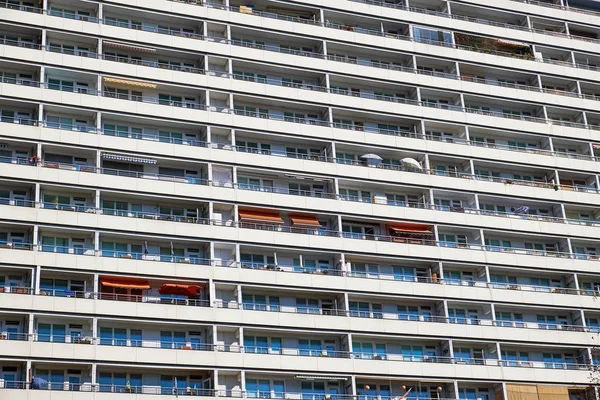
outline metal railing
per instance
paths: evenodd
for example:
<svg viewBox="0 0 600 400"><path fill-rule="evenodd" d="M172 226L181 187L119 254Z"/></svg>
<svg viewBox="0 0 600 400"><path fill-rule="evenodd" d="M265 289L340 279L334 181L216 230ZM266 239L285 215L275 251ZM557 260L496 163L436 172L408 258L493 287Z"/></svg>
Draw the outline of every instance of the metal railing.
<svg viewBox="0 0 600 400"><path fill-rule="evenodd" d="M487 326L494 327L506 327L524 329L548 330L582 332L598 332L598 327L590 327L579 325L575 325L555 323L549 323L529 322L514 320L483 319L476 317L454 317L438 316L426 314L416 314L400 312L394 313L379 311L346 310L338 309L324 309L317 306L290 306L284 305L246 302L240 303L230 301L226 303L220 300L216 300L212 302L214 307L226 309L237 309L247 311L286 313L298 314L315 316L336 317L343 317L388 320L395 320L407 322L443 323L465 325Z"/></svg>
<svg viewBox="0 0 600 400"><path fill-rule="evenodd" d="M242 222L237 226L244 228L266 230L280 232L308 234L346 238L445 247L451 247L492 252L507 252L518 254L577 259L598 260L597 256L592 255L499 246L489 246L478 244L461 244L451 242L373 234L361 234L322 229L311 229L256 223ZM350 201L370 202L375 200L341 195L331 193L297 190L286 188L277 188L228 182L202 180L202 179L167 176L156 174L148 174L110 169L90 167L90 171L84 168L84 172L92 172L96 171L113 175L140 178L156 179L182 183L208 185L271 193ZM90 248L81 247L71 248L56 246L42 246L42 251L93 255L96 251ZM151 259L169 257L162 255L134 254L128 252L103 252L103 256L143 259ZM41 161L41 165L50 168L58 168L78 171L82 171L81 166L51 162ZM538 187L552 187L551 183L511 180L510 184L519 184ZM143 213L130 216L154 219L160 218L160 214L152 213ZM506 178L495 178L486 176L481 179L509 184ZM186 257L179 257L169 256L176 262L194 262ZM459 208L448 207L447 211L454 212L465 212ZM191 220L184 216L180 221L198 223L200 220ZM478 209L477 213L488 215L496 213ZM220 224L221 222L203 220L202 224ZM223 221L226 226L232 225L232 221ZM91 208L83 207L84 212L91 212ZM539 220L544 220L544 216L534 216ZM443 209L446 207L434 206L433 209ZM570 219L564 219L563 222L570 222ZM548 222L555 221L548 217ZM453 176L444 173L443 176ZM167 217L175 220L174 216ZM77 211L76 208L69 211Z"/></svg>
<svg viewBox="0 0 600 400"><path fill-rule="evenodd" d="M600 43L598 39L574 35L562 32L557 32L534 28L530 28L526 26L507 23L445 12L407 6L402 3L392 3L375 0L349 0L353 2L401 10L440 17L465 21L479 24L552 36L584 41L594 43ZM336 23L328 21L320 21L315 18L311 19L265 11L261 11L233 6L227 6L209 1L205 3L198 2L193 4L205 6L256 16L293 22L320 26L377 36L394 37L400 36L407 39L410 36L393 34L384 32L380 29L372 29L340 23ZM578 12L584 12L591 14L600 15L600 13L592 11L566 7L565 9ZM512 0L530 3L535 3L525 0ZM176 2L183 2L179 0L169 0ZM544 5L548 3L540 3Z"/></svg>
<svg viewBox="0 0 600 400"><path fill-rule="evenodd" d="M15 163L23 165L41 165L47 168L63 169L91 173L95 172L112 175L148 179L154 179L181 183L207 185L280 194L284 194L323 198L406 207L426 208L442 211L467 213L512 218L593 226L600 225L599 221L555 217L548 215L537 215L508 212L491 211L480 209L444 206L429 204L410 204L405 202L387 201L383 203L376 199L369 197L350 196L331 193L297 190L285 188L218 181L211 181L194 177L185 177L102 168L86 165L78 165L36 160L35 162L20 158L0 157L0 163ZM472 179L502 183L506 185L518 185L559 190L561 189L591 193L598 193L598 189L591 186L580 186L558 185L548 182L525 180L477 175L468 173L431 170L420 170L399 165L380 164L376 167L402 171L434 175ZM196 223L206 223L192 217L156 213L126 212L127 216L143 218L173 220ZM66 204L55 204L45 202L41 207L48 208L54 207L72 211L79 211L101 213L106 210L97 210L89 206ZM316 161L339 162L346 165L367 166L367 163L343 159L324 159L309 156L305 158ZM22 200L0 199L0 204L16 205L31 207L36 205L30 200ZM271 154L256 151L257 154Z"/></svg>
<svg viewBox="0 0 600 400"><path fill-rule="evenodd" d="M239 115L269 119L284 120L282 121L323 126L331 126L344 129L363 130L350 126L346 126L316 119L274 116L268 113L240 110L234 110L224 107L210 106L193 102L179 101L166 101L155 97L116 93L109 91L99 91L89 88L79 88L48 83L44 83L27 80L27 86L41 86L49 89L115 98L125 100L142 102L208 111L224 112ZM587 124L568 121L559 121L548 118L535 117L494 111L487 111L454 105L443 104L419 101L415 100L383 96L365 96L361 97L384 101L391 101L400 103L432 108L491 116L496 117L571 127L585 129L600 130L600 126L592 124ZM332 93L344 94L342 90L328 89ZM308 90L313 90L311 85L301 85ZM333 57L337 61L345 61L337 57ZM306 53L293 51L294 54ZM352 91L346 94L353 96ZM377 66L375 62L371 66ZM287 86L283 84L279 86Z"/></svg>
<svg viewBox="0 0 600 400"><path fill-rule="evenodd" d="M253 11L248 13L246 9L242 12L239 7L229 7L232 11L272 18L287 20L294 22L314 24L335 29L350 30L355 32L379 36L392 37L397 39L417 42L502 56L516 58L521 58L538 62L555 63L554 60L534 59L531 55L488 50L470 46L459 45L438 41L416 39L410 36L386 33L379 30L358 27L342 24L305 19L291 16L280 15L275 13ZM63 18L72 19L115 26L143 31L197 39L235 44L234 41L219 37L207 37L196 33L141 25L129 22L123 22L111 19L105 19L101 21L96 17L74 14L67 12L41 9L33 7L15 5L5 2L5 8L11 8L29 12L42 13ZM380 1L362 0L350 0L357 2L396 8L402 8L409 11L452 18L489 25L499 26L511 29L523 30L551 36L558 36L595 43L600 43L599 39L578 36L557 32L549 32L545 30L525 27L458 15L453 15L445 13L395 4L391 5ZM280 49L276 51L312 57L324 58L322 54L310 52ZM561 62L565 65L576 68L591 69L589 65L566 62ZM274 50L274 46L260 45L266 50ZM192 4L206 5L193 1L187 3ZM237 45L247 46L248 41ZM512 0L514 1L529 2L528 0ZM220 4L218 8L226 8ZM579 10L572 7L571 10ZM597 69L594 65L592 69ZM586 13L592 13L585 10ZM215 7L212 3L210 6Z"/></svg>
<svg viewBox="0 0 600 400"><path fill-rule="evenodd" d="M201 343L191 343L185 340L179 341L173 340L169 341L105 337L75 336L69 334L57 335L18 333L8 333L0 337L4 340L30 341L48 343L81 344L102 346L193 351L211 351L246 354L310 357L319 357L353 359L381 361L431 363L460 364L511 367L519 367L549 369L588 369L589 365L575 362L517 361L513 360L483 359L430 355L406 355L397 353L381 352L383 353L369 352L344 351L325 349L308 349L288 347L280 348L264 347L249 345L232 345Z"/></svg>

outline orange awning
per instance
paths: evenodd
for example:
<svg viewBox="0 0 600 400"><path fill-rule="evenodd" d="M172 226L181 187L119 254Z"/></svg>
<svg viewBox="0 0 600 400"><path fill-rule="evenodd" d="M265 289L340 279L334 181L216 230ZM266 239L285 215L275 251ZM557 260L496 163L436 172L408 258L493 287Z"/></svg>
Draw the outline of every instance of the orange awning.
<svg viewBox="0 0 600 400"><path fill-rule="evenodd" d="M118 84L129 85L139 87L153 88L153 89L157 87L157 85L152 83L143 82L117 78L108 77L104 77L104 82L114 83Z"/></svg>
<svg viewBox="0 0 600 400"><path fill-rule="evenodd" d="M147 279L130 278L120 277L102 277L101 280L101 285L109 287L114 287L128 289L151 289Z"/></svg>
<svg viewBox="0 0 600 400"><path fill-rule="evenodd" d="M291 216L290 216L292 223L294 226L314 228L321 228L321 225L315 216L309 215L293 215Z"/></svg>
<svg viewBox="0 0 600 400"><path fill-rule="evenodd" d="M265 223L278 224L284 224L283 220L278 213L266 211L248 210L239 210L240 221L248 221Z"/></svg>
<svg viewBox="0 0 600 400"><path fill-rule="evenodd" d="M403 223L396 223L388 225L388 228L397 233L410 233L431 234L432 232L432 226L428 225L421 224Z"/></svg>
<svg viewBox="0 0 600 400"><path fill-rule="evenodd" d="M169 294L174 295L183 295L189 297L197 296L199 291L200 291L201 287L197 285L171 284L163 284L159 291L160 294L165 295Z"/></svg>

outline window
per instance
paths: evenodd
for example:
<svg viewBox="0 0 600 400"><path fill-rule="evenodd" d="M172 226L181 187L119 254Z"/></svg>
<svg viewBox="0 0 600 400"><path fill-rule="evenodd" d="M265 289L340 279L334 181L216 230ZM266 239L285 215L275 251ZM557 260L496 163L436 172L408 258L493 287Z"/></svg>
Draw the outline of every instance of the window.
<svg viewBox="0 0 600 400"><path fill-rule="evenodd" d="M452 34L449 32L432 30L418 27L414 27L413 32L415 41L426 42L439 42L447 44L452 44Z"/></svg>
<svg viewBox="0 0 600 400"><path fill-rule="evenodd" d="M432 316L431 307L427 306L413 306L397 305L397 315L400 320L419 321L424 321L431 322Z"/></svg>
<svg viewBox="0 0 600 400"><path fill-rule="evenodd" d="M246 387L247 397L252 398L271 398L271 380L255 379L246 379Z"/></svg>
<svg viewBox="0 0 600 400"><path fill-rule="evenodd" d="M320 314L320 307L318 299L300 298L296 298L295 303L296 301L296 309L297 313L312 314Z"/></svg>
<svg viewBox="0 0 600 400"><path fill-rule="evenodd" d="M164 349L178 349L182 347L186 346L186 333L184 332L160 331L160 347Z"/></svg>
<svg viewBox="0 0 600 400"><path fill-rule="evenodd" d="M52 390L60 390L60 391L64 390L65 385L65 371L61 370L50 370L36 369L35 376L43 379L47 381L48 385L47 389Z"/></svg>
<svg viewBox="0 0 600 400"><path fill-rule="evenodd" d="M360 225L349 224L345 224L342 226L343 236L347 238L362 239L374 239L375 231L373 227L364 226Z"/></svg>
<svg viewBox="0 0 600 400"><path fill-rule="evenodd" d="M497 326L512 327L517 327L522 328L526 326L523 322L523 315L518 313L506 312L496 311L495 315L496 321L495 321Z"/></svg>
<svg viewBox="0 0 600 400"><path fill-rule="evenodd" d="M48 88L54 90L59 90L63 91L72 92L74 91L74 87L75 85L73 81L62 80L62 79L49 78L48 81Z"/></svg>
<svg viewBox="0 0 600 400"><path fill-rule="evenodd" d="M440 246L447 247L459 247L464 248L468 247L468 243L467 236L465 235L443 234L439 234Z"/></svg>
<svg viewBox="0 0 600 400"><path fill-rule="evenodd" d="M244 351L250 353L256 353L265 354L269 353L269 339L266 337L244 335Z"/></svg>
<svg viewBox="0 0 600 400"><path fill-rule="evenodd" d="M558 329L563 328L569 325L568 317L564 316L542 315L537 315L537 321L539 329L549 329L554 330Z"/></svg>
<svg viewBox="0 0 600 400"><path fill-rule="evenodd" d="M270 192L273 190L273 181L271 180L253 177L247 177L239 176L238 179L238 186L240 189Z"/></svg>
<svg viewBox="0 0 600 400"><path fill-rule="evenodd" d="M365 302L359 302L353 301L349 303L350 316L356 317L369 318L377 318L379 319L383 317L382 311L383 309L382 304L377 304Z"/></svg>
<svg viewBox="0 0 600 400"><path fill-rule="evenodd" d="M438 198L434 199L434 203L437 207L438 209L446 211L452 210L455 211L462 208L462 201L460 200L442 199L436 199Z"/></svg>
<svg viewBox="0 0 600 400"><path fill-rule="evenodd" d="M373 278L379 276L378 270L379 266L375 264L352 263L352 270L353 276L367 278Z"/></svg>
<svg viewBox="0 0 600 400"><path fill-rule="evenodd" d="M42 245L42 251L48 252L65 253L69 253L69 239L67 238L51 237L47 236L43 236L41 241Z"/></svg>
<svg viewBox="0 0 600 400"><path fill-rule="evenodd" d="M242 300L243 304L243 309L247 310L268 311L279 311L279 297L274 296L256 295L251 295L243 294Z"/></svg>
<svg viewBox="0 0 600 400"><path fill-rule="evenodd" d="M43 342L54 342L65 343L66 339L66 326L62 324L58 324L38 323L37 331L37 335L38 341Z"/></svg>
<svg viewBox="0 0 600 400"><path fill-rule="evenodd" d="M339 193L342 200L353 201L363 202L370 203L371 201L371 193L367 191L356 190L343 188L339 188Z"/></svg>

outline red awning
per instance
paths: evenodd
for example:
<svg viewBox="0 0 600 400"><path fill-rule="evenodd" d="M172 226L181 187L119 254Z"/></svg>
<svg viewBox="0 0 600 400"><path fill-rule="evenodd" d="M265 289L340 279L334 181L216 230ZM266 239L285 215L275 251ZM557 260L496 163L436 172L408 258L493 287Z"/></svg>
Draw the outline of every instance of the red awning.
<svg viewBox="0 0 600 400"><path fill-rule="evenodd" d="M315 216L309 215L291 215L290 218L292 222L293 225L298 227L317 228L321 228L321 225Z"/></svg>
<svg viewBox="0 0 600 400"><path fill-rule="evenodd" d="M101 285L109 287L114 287L128 289L151 289L147 279L132 278L122 277L101 277Z"/></svg>
<svg viewBox="0 0 600 400"><path fill-rule="evenodd" d="M239 210L240 221L276 224L284 224L283 220L278 213L268 211L256 210Z"/></svg>
<svg viewBox="0 0 600 400"><path fill-rule="evenodd" d="M194 285L172 284L163 284L163 286L159 289L159 293L163 295L169 295L167 294L176 295L183 295L189 297L197 296L202 286Z"/></svg>
<svg viewBox="0 0 600 400"><path fill-rule="evenodd" d="M390 225L389 223L388 228L396 233L410 233L427 234L431 234L433 230L433 226L421 224L403 223L395 223Z"/></svg>

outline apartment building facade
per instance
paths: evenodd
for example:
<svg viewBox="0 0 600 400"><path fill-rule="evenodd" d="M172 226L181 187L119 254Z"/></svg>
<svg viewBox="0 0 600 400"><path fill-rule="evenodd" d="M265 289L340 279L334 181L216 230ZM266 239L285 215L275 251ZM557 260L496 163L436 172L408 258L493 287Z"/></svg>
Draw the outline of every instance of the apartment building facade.
<svg viewBox="0 0 600 400"><path fill-rule="evenodd" d="M0 2L0 399L169 399L184 396L305 400L477 399L536 400L596 399L600 340L600 107L600 3L592 0L222 0L148 1L12 0Z"/></svg>

